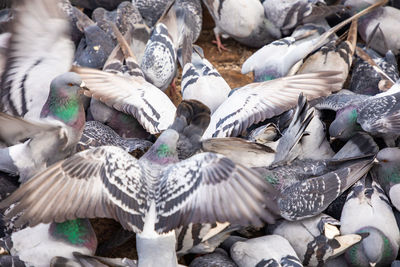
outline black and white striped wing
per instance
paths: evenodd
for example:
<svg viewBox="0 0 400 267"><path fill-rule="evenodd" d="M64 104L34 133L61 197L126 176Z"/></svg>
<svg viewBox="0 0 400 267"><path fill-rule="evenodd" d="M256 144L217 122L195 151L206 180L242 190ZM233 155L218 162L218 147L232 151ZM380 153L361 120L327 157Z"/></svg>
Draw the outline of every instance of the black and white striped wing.
<svg viewBox="0 0 400 267"><path fill-rule="evenodd" d="M157 88L140 77L136 78L129 78L98 70L86 68L74 68L74 71L78 73L89 89L89 91L85 91L86 95L94 98L117 110L134 116L145 129L152 134L159 133L169 127L174 122L176 108L167 95Z"/></svg>
<svg viewBox="0 0 400 267"><path fill-rule="evenodd" d="M137 232L142 230L144 223L142 219L146 210L146 186L142 184L142 169L137 160L119 147L104 146L78 153L67 159L57 163L40 173L24 184L9 197L0 203L0 207L6 207L13 203L19 202L9 215L11 217L21 211L25 211L17 223L21 224L27 222L32 226L42 223L57 222L79 218L89 218L102 217L113 218L121 223L124 228Z"/></svg>
<svg viewBox="0 0 400 267"><path fill-rule="evenodd" d="M275 200L276 192L271 185L263 181L261 177L253 171L233 162L224 156L212 153L201 153L168 168L160 182L156 209L157 215L155 230L162 233L192 223L203 223L228 222L241 225L261 225L263 220L272 224L278 211Z"/></svg>
<svg viewBox="0 0 400 267"><path fill-rule="evenodd" d="M210 124L203 136L203 139L214 137L221 137L238 136L247 128L253 124L278 115L292 108L297 104L298 96L302 92L309 100L328 95L333 91L339 90L341 86L340 83L339 72L325 71L315 73L296 75L265 82L250 84L238 90L222 103L212 115Z"/></svg>
<svg viewBox="0 0 400 267"><path fill-rule="evenodd" d="M17 0L13 2L16 11L15 18L12 29L12 35L7 54L6 66L1 80L1 111L14 115L29 117L34 118L39 118L41 110L48 96L50 84L53 78L68 71L71 67L74 50L73 44L69 37L69 24L59 9L55 0Z"/></svg>
<svg viewBox="0 0 400 267"><path fill-rule="evenodd" d="M330 110L337 111L345 107L350 104L355 104L367 99L371 97L372 96L350 93L337 93L339 94L334 94L327 97L324 100L314 106L318 109L326 109Z"/></svg>

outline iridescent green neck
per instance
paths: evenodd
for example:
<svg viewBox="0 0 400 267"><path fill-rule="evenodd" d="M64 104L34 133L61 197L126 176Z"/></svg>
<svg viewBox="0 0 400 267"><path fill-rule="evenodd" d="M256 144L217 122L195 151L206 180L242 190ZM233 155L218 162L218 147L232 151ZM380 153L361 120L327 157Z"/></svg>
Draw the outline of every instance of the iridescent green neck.
<svg viewBox="0 0 400 267"><path fill-rule="evenodd" d="M355 109L351 110L351 111L349 115L349 119L351 123L356 123L357 121L357 115L358 117L357 111L358 110Z"/></svg>
<svg viewBox="0 0 400 267"><path fill-rule="evenodd" d="M144 157L145 158L153 162L160 164L166 164L178 162L178 160L177 153L175 149L170 147L167 144L163 143L159 145L156 144L148 151Z"/></svg>
<svg viewBox="0 0 400 267"><path fill-rule="evenodd" d="M74 120L78 117L80 109L80 105L79 96L75 97L67 97L66 96L65 101L61 101L65 99L58 99L55 101L50 101L49 107L50 111L53 115L57 117L61 120L65 122L69 122Z"/></svg>
<svg viewBox="0 0 400 267"><path fill-rule="evenodd" d="M78 246L94 247L95 248L97 244L97 240L89 221L85 219L74 219L76 220L71 220L60 223L52 223L49 230L51 236L52 236L56 239Z"/></svg>

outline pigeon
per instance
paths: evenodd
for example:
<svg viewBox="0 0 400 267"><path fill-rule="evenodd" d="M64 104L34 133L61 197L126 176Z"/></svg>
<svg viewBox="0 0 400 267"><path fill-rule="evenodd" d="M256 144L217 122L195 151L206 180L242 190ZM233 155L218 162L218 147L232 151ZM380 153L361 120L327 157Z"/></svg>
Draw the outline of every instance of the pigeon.
<svg viewBox="0 0 400 267"><path fill-rule="evenodd" d="M129 2L125 1L118 5L116 9L112 11L108 11L101 7L95 9L92 14L93 21L96 22L99 27L104 31L110 35L115 39L114 33L110 24L111 23L115 24L124 36L135 24L143 24L144 22L139 12L139 11L135 5Z"/></svg>
<svg viewBox="0 0 400 267"><path fill-rule="evenodd" d="M9 145L9 147L0 149L0 170L20 176L20 182L25 182L36 173L44 169L54 163L74 153L76 145L80 139L85 123L85 113L83 107L81 92L83 86L82 81L76 73L69 72L56 77L51 83L49 95L41 113L42 120L31 120L15 117L4 113L0 113L0 121L3 126L0 130L0 139Z"/></svg>
<svg viewBox="0 0 400 267"><path fill-rule="evenodd" d="M309 1L307 0L287 0L283 1L271 0L265 0L263 4L265 15L274 25L283 31L291 29L300 24L304 24L310 22L326 17L332 14L339 13L343 12L345 9L343 5L336 5L330 6L326 5L324 1L318 0Z"/></svg>
<svg viewBox="0 0 400 267"><path fill-rule="evenodd" d="M363 130L368 133L374 136L382 137L389 146L393 146L395 137L397 138L399 125L397 117L399 116L398 100L400 96L399 89L399 84L396 84L386 92L371 96L345 93L329 96L323 101L315 106L320 109L328 109L336 111L336 115L335 119L331 124L329 128L329 133L331 137L346 140L352 137L355 133Z"/></svg>
<svg viewBox="0 0 400 267"><path fill-rule="evenodd" d="M17 224L28 222L31 227L41 222L62 221L79 217L107 217L117 219L125 229L137 232L136 239L139 266L177 266L175 247L176 239L174 229L193 223L203 223L228 222L241 225L262 225L263 221L274 223L278 211L274 200L276 192L271 186L264 182L257 173L243 166L234 163L224 156L212 153L201 153L179 162L176 147L180 134L172 128L164 131L144 156L137 160L120 148L111 146L104 146L80 152L65 160L56 163L27 182L0 204L0 208L8 206L12 203L19 202L8 216L24 211L23 215L18 219ZM192 113L184 106L177 115ZM70 203L70 205L57 208L62 203ZM218 201L212 203L208 201L216 198L218 194ZM154 250L159 251L158 256L154 257ZM77 194L69 194L72 190ZM241 197L236 196L240 191ZM35 212L38 208L41 212ZM187 121L191 121L189 116Z"/></svg>
<svg viewBox="0 0 400 267"><path fill-rule="evenodd" d="M352 60L357 40L357 20L353 20L350 26L347 39L346 41L342 42L338 45L336 45L336 41L330 41L327 45L323 46L320 50L309 57L302 65L297 73L300 74L307 73L324 70L328 71L337 70L342 70L342 86L346 80L350 70L352 64Z"/></svg>
<svg viewBox="0 0 400 267"><path fill-rule="evenodd" d="M341 215L341 234L352 234L369 233L369 236L365 238L359 243L355 245L346 251L346 259L350 265L363 266L386 266L396 259L398 253L400 241L400 233L391 207L387 198L384 193L383 189L368 176L355 184L352 188L348 196Z"/></svg>
<svg viewBox="0 0 400 267"><path fill-rule="evenodd" d="M297 75L259 83L253 83L246 85L238 90L225 100L212 115L210 124L203 136L203 139L214 137L234 137L239 135L251 125L280 114L295 106L298 96L301 92L310 100L329 94L330 92L340 90L338 83L341 80L337 78L338 72L316 72L318 73Z"/></svg>
<svg viewBox="0 0 400 267"><path fill-rule="evenodd" d="M155 25L167 7L169 2L168 1L160 0L132 0L132 4L136 6L148 26L151 27L155 26Z"/></svg>
<svg viewBox="0 0 400 267"><path fill-rule="evenodd" d="M231 89L230 87L214 66L205 58L202 48L198 46L196 46L192 49L191 41L186 38L182 49L178 50L178 57L181 63L182 69L182 78L181 87L182 99L194 99L198 100L209 107L212 113L226 100Z"/></svg>
<svg viewBox="0 0 400 267"><path fill-rule="evenodd" d="M380 93L379 88L379 82L381 81L381 77L369 63L358 57L357 57L353 64L352 74L351 76L349 90L357 94L361 94L374 95ZM389 76L393 81L397 81L400 77L396 58L392 52L388 51L385 55L385 57L381 57L378 53L371 49L363 48L363 51L369 55L373 61L375 63L381 68L383 72Z"/></svg>
<svg viewBox="0 0 400 267"><path fill-rule="evenodd" d="M310 160L295 160L288 164L278 164L267 167L258 167L253 169L260 173L264 179L275 187L280 193L278 200L278 204L281 216L287 220L292 221L299 220L317 215L322 212L340 195L368 172L372 165L373 161L372 155L353 158L337 160L322 160L318 161Z"/></svg>
<svg viewBox="0 0 400 267"><path fill-rule="evenodd" d="M231 37L237 41L248 46L255 47L260 47L282 36L280 30L265 18L263 7L259 0L202 0L212 17L215 23L214 34L215 34L217 46L219 51L226 50L220 39L221 33L223 37Z"/></svg>
<svg viewBox="0 0 400 267"><path fill-rule="evenodd" d="M185 1L180 0L176 1L170 1L168 8L154 27L151 37L146 46L143 58L140 66L147 80L162 90L165 91L170 83L174 89L173 93L176 94L175 78L177 71L177 49L183 45L184 39L189 39L191 43L195 42L199 36L202 22L202 17L201 6L199 0L195 0Z"/></svg>
<svg viewBox="0 0 400 267"><path fill-rule="evenodd" d="M157 24L155 25L149 40L147 43L140 66L145 76L146 80L163 91L165 91L167 88L173 81L177 72L177 55L179 32L178 33L177 20L175 10L175 6L172 2L171 5Z"/></svg>
<svg viewBox="0 0 400 267"><path fill-rule="evenodd" d="M300 36L286 37L275 41L265 46L260 49L244 62L242 69L243 74L253 71L256 82L264 81L286 76L291 68L299 61L306 57L309 54L319 48L326 43L331 35L353 20L355 20L382 5L385 0L382 0L375 4L370 6L362 11L343 21L316 38L312 38L304 39L304 35ZM306 33L305 36L309 37Z"/></svg>
<svg viewBox="0 0 400 267"><path fill-rule="evenodd" d="M81 138L77 145L77 152L101 146L108 145L117 146L122 148L129 153L133 153L137 151L144 153L147 149L151 147L152 143L146 140L135 138L122 138L114 131L109 127L97 121L86 121L84 129Z"/></svg>
<svg viewBox="0 0 400 267"><path fill-rule="evenodd" d="M318 216L295 222L285 221L278 222L273 230L273 234L279 235L287 239L302 262L304 266L323 266L326 261L343 253L351 246L361 241L363 237L357 234L341 235L338 226L340 226L340 222L325 214L320 214Z"/></svg>
<svg viewBox="0 0 400 267"><path fill-rule="evenodd" d="M6 67L1 79L0 106L0 111L16 116L28 118L39 119L41 110L45 103L49 93L51 81L57 76L66 72L70 69L72 62L74 50L73 42L69 38L70 31L68 22L59 8L56 1L50 0L20 0L14 1L14 10L15 16L12 34L9 49L7 53Z"/></svg>
<svg viewBox="0 0 400 267"><path fill-rule="evenodd" d="M388 148L385 148L378 152L376 159L377 162L373 168L372 171L373 176L376 180L382 187L389 198L393 206L398 210L400 210L400 201L399 194L397 193L400 187L399 184L400 180L398 179L399 175L398 162L400 159L400 150L396 147L392 147Z"/></svg>
<svg viewBox="0 0 400 267"><path fill-rule="evenodd" d="M247 141L243 139L233 137L229 138L215 138L207 139L202 141L202 150L205 151L219 153L225 155L235 162L242 164L248 167L263 167L268 166L276 162L289 162L298 157L302 150L299 146L302 146L305 130L312 119L313 112L308 112L308 105L305 97L300 93L297 107L290 124L280 139L274 142L267 143L265 145Z"/></svg>
<svg viewBox="0 0 400 267"><path fill-rule="evenodd" d="M91 255L94 255L97 245L97 239L94 231L88 219L76 219L60 223L42 224L32 227L27 227L19 231L13 233L8 237L0 239L0 246L11 254L7 256L9 261L20 262L21 266L26 266L45 267L50 266L51 259L55 256L61 256L69 258L73 258L72 252L79 252ZM0 257L0 262L4 258Z"/></svg>
<svg viewBox="0 0 400 267"><path fill-rule="evenodd" d="M92 97L119 111L126 113L136 118L142 127L151 134L155 134L167 129L173 122L176 108L167 96L160 90L148 82L142 77L126 77L103 71L87 68L74 68L74 71L80 75L90 90L85 93L85 95Z"/></svg>
<svg viewBox="0 0 400 267"><path fill-rule="evenodd" d="M358 28L361 38L370 45L371 48L384 55L390 49L395 55L398 55L400 51L400 39L394 34L396 30L400 25L400 10L396 8L389 6L384 6L386 7L381 7L360 19Z"/></svg>
<svg viewBox="0 0 400 267"><path fill-rule="evenodd" d="M223 249L217 248L213 253L207 254L203 256L195 258L190 264L189 267L206 267L210 266L217 267L237 267L237 266L233 261Z"/></svg>
<svg viewBox="0 0 400 267"><path fill-rule="evenodd" d="M254 266L288 266L299 267L303 266L295 251L286 239L278 235L266 235L268 236L257 237L243 242L239 241L233 244L231 248L231 257L239 267Z"/></svg>
<svg viewBox="0 0 400 267"><path fill-rule="evenodd" d="M80 20L77 24L78 28L84 33L84 37L81 39L76 51L74 60L74 64L80 66L101 69L105 63L109 55L115 47L116 43L112 36L103 30L99 25L88 18L84 20ZM85 17L87 15L81 14Z"/></svg>
<svg viewBox="0 0 400 267"><path fill-rule="evenodd" d="M92 118L110 127L114 130L121 136L125 138L147 138L148 134L146 131L134 117L107 105L100 101L92 98L90 104L90 113ZM107 72L130 78L144 79L144 76L138 65L134 55L130 48L129 44L132 39L132 32L127 33L127 41L122 35L122 34L115 25L110 25L118 41L118 44L108 58L103 68L104 71Z"/></svg>

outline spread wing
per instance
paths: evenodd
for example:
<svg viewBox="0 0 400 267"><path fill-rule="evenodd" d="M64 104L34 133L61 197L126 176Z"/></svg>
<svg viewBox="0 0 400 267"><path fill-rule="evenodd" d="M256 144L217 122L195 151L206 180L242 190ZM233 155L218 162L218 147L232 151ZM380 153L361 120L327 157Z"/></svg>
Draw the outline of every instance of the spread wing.
<svg viewBox="0 0 400 267"><path fill-rule="evenodd" d="M191 157L172 166L167 169L160 184L156 210L157 214L155 229L159 232L167 232L172 229L192 223L202 223L227 222L243 225L262 225L262 220L272 224L278 211L275 199L276 193L272 186L262 180L258 174L242 165L236 164L229 159L221 155L212 153L202 153Z"/></svg>
<svg viewBox="0 0 400 267"><path fill-rule="evenodd" d="M20 186L9 198L0 203L1 208L8 207L11 203L19 202L8 216L12 216L21 211L25 211L18 221L19 225L27 221L31 227L40 223L61 222L77 218L85 218L104 217L113 218L121 223L124 228L137 232L142 230L144 223L142 219L146 210L146 187L142 181L142 169L137 160L118 147L104 146L78 153L68 159L58 162Z"/></svg>
<svg viewBox="0 0 400 267"><path fill-rule="evenodd" d="M1 110L13 115L24 116L28 113L30 117L38 118L41 110L48 96L50 83L52 79L59 75L68 71L71 66L74 48L72 41L69 38L69 24L64 18L57 5L57 1L51 0L18 0L13 2L15 9L16 17L12 27L12 35L8 50L5 71L3 74L1 84Z"/></svg>
<svg viewBox="0 0 400 267"><path fill-rule="evenodd" d="M160 90L140 77L134 78L129 78L98 70L86 68L74 68L74 71L78 73L89 89L85 94L94 98L117 110L134 116L145 129L152 134L158 133L168 128L173 123L175 115L176 108L167 96Z"/></svg>
<svg viewBox="0 0 400 267"><path fill-rule="evenodd" d="M237 136L241 134L245 129L253 124L278 115L292 108L297 104L298 96L302 92L309 100L328 95L332 92L340 89L340 78L337 76L339 72L328 71L285 77L270 81L250 84L238 90L222 103L212 115L210 124L203 136L203 139L214 137L222 137Z"/></svg>

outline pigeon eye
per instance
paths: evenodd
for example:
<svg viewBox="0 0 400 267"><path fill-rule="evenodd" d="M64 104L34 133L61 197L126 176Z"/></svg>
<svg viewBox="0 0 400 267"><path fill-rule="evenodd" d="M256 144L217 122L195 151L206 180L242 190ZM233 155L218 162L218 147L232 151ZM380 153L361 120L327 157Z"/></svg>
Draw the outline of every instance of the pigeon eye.
<svg viewBox="0 0 400 267"><path fill-rule="evenodd" d="M69 84L67 85L72 87L74 85L71 83L67 83Z"/></svg>
<svg viewBox="0 0 400 267"><path fill-rule="evenodd" d="M385 159L381 161L384 162L385 162L385 163L389 161Z"/></svg>

